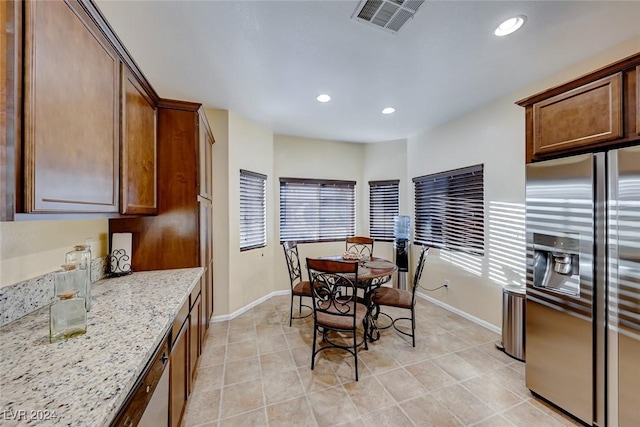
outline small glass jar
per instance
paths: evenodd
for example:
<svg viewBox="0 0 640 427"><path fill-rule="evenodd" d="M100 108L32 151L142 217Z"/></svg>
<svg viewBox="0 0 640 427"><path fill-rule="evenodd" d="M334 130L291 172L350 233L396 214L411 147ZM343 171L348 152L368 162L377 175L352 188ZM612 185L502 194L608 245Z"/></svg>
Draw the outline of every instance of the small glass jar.
<svg viewBox="0 0 640 427"><path fill-rule="evenodd" d="M65 258L65 265L62 267L66 269L71 265L75 265L75 269L82 271L84 278L83 285L79 289L79 297L84 298L86 306L86 311L90 311L91 305L91 253L89 245L75 245L73 251L67 252Z"/></svg>
<svg viewBox="0 0 640 427"><path fill-rule="evenodd" d="M50 306L50 342L53 343L86 333L87 317L84 298L78 297L78 292L74 290L60 292L57 296L59 298Z"/></svg>

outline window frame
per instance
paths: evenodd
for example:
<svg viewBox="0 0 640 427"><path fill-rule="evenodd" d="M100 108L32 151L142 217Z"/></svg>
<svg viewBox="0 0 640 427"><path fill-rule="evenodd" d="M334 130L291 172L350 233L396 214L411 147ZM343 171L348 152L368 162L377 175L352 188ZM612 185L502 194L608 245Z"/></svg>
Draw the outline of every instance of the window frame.
<svg viewBox="0 0 640 427"><path fill-rule="evenodd" d="M267 175L262 174L250 171L244 169L240 169L240 176L239 215L239 237L240 251L242 252L267 246ZM254 193L247 193L251 190L256 190L260 182L262 183L262 201L252 206L249 199L245 199L243 204L243 196L260 197L259 190ZM243 238L248 234L248 229L257 228L261 234L260 238L256 239L252 239L243 244ZM261 207L262 215L259 224L257 219L253 222L247 221L247 216L251 215L256 216ZM243 183L252 183L254 187L243 187Z"/></svg>
<svg viewBox="0 0 640 427"><path fill-rule="evenodd" d="M369 235L377 241L394 241L394 217L399 215L399 179L393 180L385 180L369 181ZM379 199L383 200L381 204L373 201ZM386 198L395 198L395 200L389 202ZM386 214L391 210L393 211L393 215Z"/></svg>
<svg viewBox="0 0 640 427"><path fill-rule="evenodd" d="M280 243L287 241L295 241L299 243L316 243L340 241L355 234L356 216L356 181L281 177L280 181L279 208L280 215L279 222L279 237ZM341 195L339 189L347 189L348 197L343 200L348 205L346 209L327 209L326 198L335 198ZM351 221L343 233L337 233L329 228L330 222L343 219L345 211L349 213ZM287 213L288 209L302 209L297 203L303 203L306 199L307 203L306 208L311 209L315 215L314 219L311 214L306 218ZM312 191L317 191L317 198L313 197ZM296 189L300 192L297 196L293 193ZM315 227L309 225L309 223L315 223ZM343 217L335 217L341 213ZM304 201L302 196L306 196ZM288 217L292 218L288 222Z"/></svg>
<svg viewBox="0 0 640 427"><path fill-rule="evenodd" d="M466 253L483 257L485 253L485 226L484 163L471 166L413 178L414 186L414 243L426 245L441 249ZM440 233L435 233L433 224L437 222Z"/></svg>

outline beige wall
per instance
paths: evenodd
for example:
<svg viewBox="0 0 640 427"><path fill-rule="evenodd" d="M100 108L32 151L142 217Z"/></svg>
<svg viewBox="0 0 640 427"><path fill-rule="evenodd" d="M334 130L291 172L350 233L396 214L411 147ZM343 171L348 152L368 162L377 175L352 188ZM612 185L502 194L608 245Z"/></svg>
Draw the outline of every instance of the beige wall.
<svg viewBox="0 0 640 427"><path fill-rule="evenodd" d="M418 176L481 163L485 164L485 256L477 257L443 251L435 251L429 256L422 281L423 285L434 288L441 285L446 280L450 280L449 288L426 294L494 325L501 327L502 285L522 283L525 266L524 253L524 172L525 158L524 109L514 104L517 100L562 83L640 51L640 36L622 44L611 48L599 55L466 114L436 128L408 138L408 169L410 178Z"/></svg>
<svg viewBox="0 0 640 427"><path fill-rule="evenodd" d="M423 274L422 285L428 288L439 287L446 280L450 281L449 288L434 292L423 292L452 306L497 326L501 325L501 302L502 284L522 284L524 264L524 114L520 107L514 105L510 98L484 107L433 130L408 139L408 174L413 177L484 163L485 195L485 257L467 255L456 252L433 250L430 254Z"/></svg>
<svg viewBox="0 0 640 427"><path fill-rule="evenodd" d="M229 297L229 304L231 312L253 302L274 290L273 280L274 250L278 243L273 230L274 198L270 191L274 179L273 166L273 133L231 112L229 112L229 190L230 194L229 203L229 278L230 282ZM244 169L267 175L267 247L240 252L239 221L239 169Z"/></svg>
<svg viewBox="0 0 640 427"><path fill-rule="evenodd" d="M364 156L362 186L363 190L360 194L359 202L362 207L363 214L361 218L363 232L364 236L369 234L369 189L368 182L374 180L384 180L399 179L399 210L401 215L411 215L409 200L409 182L407 170L407 139L385 142L364 144ZM389 260L393 260L393 242L375 242L374 253L378 256Z"/></svg>
<svg viewBox="0 0 640 427"><path fill-rule="evenodd" d="M350 180L357 181L356 188L357 199L356 214L356 233L368 233L368 228L362 227L364 213L361 202L362 194L368 194L368 185L362 179L363 175L366 145L362 144L304 138L284 135L274 135L274 169L273 192L275 205L274 224L276 243L279 243L279 177ZM344 252L344 242L326 242L328 243L302 244L298 247L301 264L305 264L306 257L315 257L330 254L338 254ZM275 258L275 288L281 290L289 289L289 279L281 245L277 250ZM305 270L303 277L307 275Z"/></svg>
<svg viewBox="0 0 640 427"><path fill-rule="evenodd" d="M108 226L108 219L88 220L25 221L17 222L0 222L0 288L58 270L64 262L65 253L73 249L74 244L83 244L86 238L93 238L93 258L100 257L107 255L108 246L107 242Z"/></svg>

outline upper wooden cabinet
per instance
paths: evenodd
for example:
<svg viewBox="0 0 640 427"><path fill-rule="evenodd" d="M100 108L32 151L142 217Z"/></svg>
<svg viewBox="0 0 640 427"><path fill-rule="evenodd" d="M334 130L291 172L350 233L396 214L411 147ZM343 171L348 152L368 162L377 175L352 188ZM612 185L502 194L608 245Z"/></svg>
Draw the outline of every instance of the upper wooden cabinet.
<svg viewBox="0 0 640 427"><path fill-rule="evenodd" d="M24 72L24 212L118 212L119 161L119 57L84 10L75 4L61 1L29 1L25 3Z"/></svg>
<svg viewBox="0 0 640 427"><path fill-rule="evenodd" d="M121 147L121 214L155 214L157 210L156 181L156 115L157 110L154 102L130 70L123 65L121 94L122 110L121 130L122 134Z"/></svg>
<svg viewBox="0 0 640 427"><path fill-rule="evenodd" d="M155 214L157 209L156 172L156 122L158 97L92 0L2 1L2 36L0 42L2 53L1 119L3 132L0 156L0 176L3 189L0 193L0 220L26 219L32 213L44 218L60 217L59 214L112 217L122 214Z"/></svg>
<svg viewBox="0 0 640 427"><path fill-rule="evenodd" d="M526 109L526 162L590 151L605 146L621 145L637 140L640 135L640 126L638 80L640 76L640 53L639 53L569 82L517 102Z"/></svg>
<svg viewBox="0 0 640 427"><path fill-rule="evenodd" d="M534 104L533 109L534 135L534 154L539 154L589 145L622 137L623 133L622 122L622 75L618 74L587 84L578 88Z"/></svg>
<svg viewBox="0 0 640 427"><path fill-rule="evenodd" d="M635 79L636 89L635 109L636 115L636 132L640 137L640 66L639 64L636 68L636 81Z"/></svg>
<svg viewBox="0 0 640 427"><path fill-rule="evenodd" d="M202 129L209 129L201 104L169 100L160 100L158 106L157 162L158 208L157 215L152 217L114 218L109 221L110 232L133 232L133 247L132 268L136 271L194 267L200 266L205 268L205 277L210 278L204 285L203 298L205 311L211 313L213 293L212 274L208 272L212 265L212 201L200 195L203 189L211 189L211 143L213 139L209 133L207 144L201 144ZM202 153L210 158L202 160Z"/></svg>
<svg viewBox="0 0 640 427"><path fill-rule="evenodd" d="M199 195L212 201L212 157L214 140L208 123L204 115L203 111L199 120Z"/></svg>

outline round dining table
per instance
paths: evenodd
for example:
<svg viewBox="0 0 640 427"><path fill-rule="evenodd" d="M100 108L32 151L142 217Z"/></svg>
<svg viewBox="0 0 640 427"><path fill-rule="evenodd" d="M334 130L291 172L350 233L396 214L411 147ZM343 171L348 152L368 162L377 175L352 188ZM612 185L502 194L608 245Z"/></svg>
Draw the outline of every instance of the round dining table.
<svg viewBox="0 0 640 427"><path fill-rule="evenodd" d="M380 332L376 324L373 314L375 307L371 300L372 293L380 286L390 281L393 275L397 270L397 265L389 260L377 257L370 257L366 256L359 260L353 259L346 259L341 255L330 255L319 257L321 259L334 260L350 262L358 262L357 286L364 291L363 300L368 309L367 318L368 316L368 330L365 332L370 342L377 341L380 336Z"/></svg>

